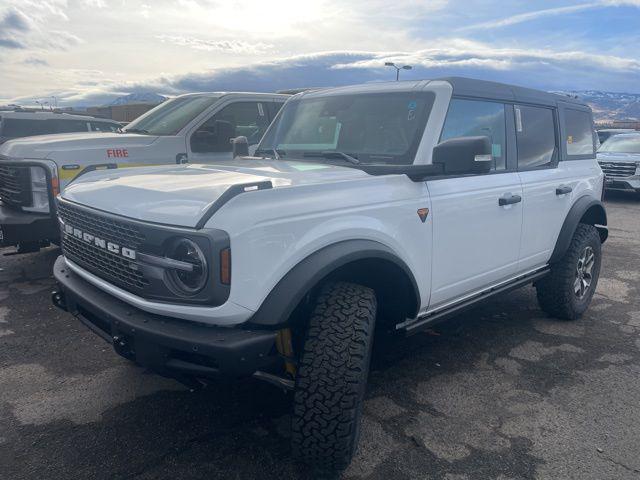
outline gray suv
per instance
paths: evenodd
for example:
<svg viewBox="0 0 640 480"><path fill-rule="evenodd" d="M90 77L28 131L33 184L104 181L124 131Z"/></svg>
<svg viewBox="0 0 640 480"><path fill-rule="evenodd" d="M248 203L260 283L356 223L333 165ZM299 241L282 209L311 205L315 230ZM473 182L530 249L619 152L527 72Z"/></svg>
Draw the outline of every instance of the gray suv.
<svg viewBox="0 0 640 480"><path fill-rule="evenodd" d="M606 176L606 188L610 189L625 190L634 190L640 194L640 132L636 133L620 134L611 137L602 144L597 154L598 161L602 169Z"/></svg>

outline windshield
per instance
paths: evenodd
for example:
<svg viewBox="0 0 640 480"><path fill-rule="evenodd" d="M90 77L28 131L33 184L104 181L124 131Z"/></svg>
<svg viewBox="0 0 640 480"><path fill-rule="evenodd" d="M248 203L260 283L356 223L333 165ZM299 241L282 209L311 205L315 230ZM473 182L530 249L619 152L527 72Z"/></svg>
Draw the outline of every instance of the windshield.
<svg viewBox="0 0 640 480"><path fill-rule="evenodd" d="M132 122L124 129L125 132L155 135L175 135L193 119L212 105L220 98L219 96L205 95L190 95L176 98L166 101Z"/></svg>
<svg viewBox="0 0 640 480"><path fill-rule="evenodd" d="M600 146L599 152L616 153L629 153L640 154L640 135L627 136L625 135L617 135L609 138Z"/></svg>
<svg viewBox="0 0 640 480"><path fill-rule="evenodd" d="M343 95L293 100L287 103L271 126L260 144L258 151L268 154L275 151L286 158L318 157L313 161L347 161L345 154L363 163L378 164L412 164L434 100L434 94L410 92L381 93Z"/></svg>

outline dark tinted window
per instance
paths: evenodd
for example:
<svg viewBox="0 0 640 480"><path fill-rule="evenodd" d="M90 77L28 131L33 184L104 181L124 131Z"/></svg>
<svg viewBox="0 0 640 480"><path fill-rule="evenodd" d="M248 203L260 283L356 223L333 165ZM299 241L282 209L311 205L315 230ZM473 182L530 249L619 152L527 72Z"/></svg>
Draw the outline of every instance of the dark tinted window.
<svg viewBox="0 0 640 480"><path fill-rule="evenodd" d="M356 94L303 98L288 102L261 142L260 150L270 151L276 148L290 157L314 156L314 161L331 161L321 159L325 152L338 151L357 157L362 163L387 164L412 164L433 103L434 95L429 93L398 92L386 93Z"/></svg>
<svg viewBox="0 0 640 480"><path fill-rule="evenodd" d="M117 124L106 122L98 122L92 121L90 123L91 131L108 132L115 132L121 127Z"/></svg>
<svg viewBox="0 0 640 480"><path fill-rule="evenodd" d="M207 120L191 137L191 147L194 152L231 152L230 139L239 136L246 136L250 145L258 143L269 124L266 108L263 103L249 102L239 102L227 106Z"/></svg>
<svg viewBox="0 0 640 480"><path fill-rule="evenodd" d="M84 132L88 131L87 121L81 120L51 120L46 122L53 124L52 126L51 133L65 133Z"/></svg>
<svg viewBox="0 0 640 480"><path fill-rule="evenodd" d="M591 114L589 112L570 109L565 109L565 119L566 141L567 155L571 156L586 155L593 155L595 152L595 139Z"/></svg>
<svg viewBox="0 0 640 480"><path fill-rule="evenodd" d="M50 129L47 128L45 121L39 120L20 119L4 118L2 136L7 137L14 138L52 133Z"/></svg>
<svg viewBox="0 0 640 480"><path fill-rule="evenodd" d="M515 118L518 156L518 168L523 169L552 165L557 157L557 151L556 132L553 111L549 108L525 106L515 106Z"/></svg>
<svg viewBox="0 0 640 480"><path fill-rule="evenodd" d="M269 111L271 121L274 121L273 120L284 104L284 102L282 101L278 101L274 102L269 102L267 103Z"/></svg>
<svg viewBox="0 0 640 480"><path fill-rule="evenodd" d="M480 101L453 99L450 104L449 109L442 133L441 141L453 138L469 136L487 136L491 139L494 164L492 170L506 170L505 113L505 106L500 103Z"/></svg>

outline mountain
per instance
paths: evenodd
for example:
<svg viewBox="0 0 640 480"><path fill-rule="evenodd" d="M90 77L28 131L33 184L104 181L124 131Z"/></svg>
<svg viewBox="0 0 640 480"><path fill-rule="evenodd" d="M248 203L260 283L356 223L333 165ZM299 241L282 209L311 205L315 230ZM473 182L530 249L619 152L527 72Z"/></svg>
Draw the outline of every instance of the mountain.
<svg viewBox="0 0 640 480"><path fill-rule="evenodd" d="M152 92L142 92L138 93L134 93L118 97L107 105L112 106L129 104L140 103L144 103L157 104L164 101L168 98Z"/></svg>
<svg viewBox="0 0 640 480"><path fill-rule="evenodd" d="M585 91L572 91L554 92L556 93L569 95L578 97L590 105L594 113L595 120L599 122L614 121L614 120L621 121L627 120L634 121L640 121L640 94L610 92L593 90Z"/></svg>

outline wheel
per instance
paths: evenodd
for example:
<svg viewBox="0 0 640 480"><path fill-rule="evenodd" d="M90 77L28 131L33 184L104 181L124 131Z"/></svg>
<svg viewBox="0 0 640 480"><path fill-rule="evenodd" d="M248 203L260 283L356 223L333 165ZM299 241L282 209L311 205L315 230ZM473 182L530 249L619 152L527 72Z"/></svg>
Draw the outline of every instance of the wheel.
<svg viewBox="0 0 640 480"><path fill-rule="evenodd" d="M551 267L551 273L536 284L538 300L541 308L550 315L559 319L572 320L578 319L587 309L595 292L599 276L601 264L601 243L599 235L595 227L591 225L579 224L575 232L569 248L562 259Z"/></svg>
<svg viewBox="0 0 640 480"><path fill-rule="evenodd" d="M361 285L341 282L326 285L321 292L312 311L303 348L300 356L294 394L294 408L292 422L292 449L295 457L315 469L317 475L326 476L336 475L348 466L357 446L363 398L365 393L372 347L377 305L374 291Z"/></svg>

